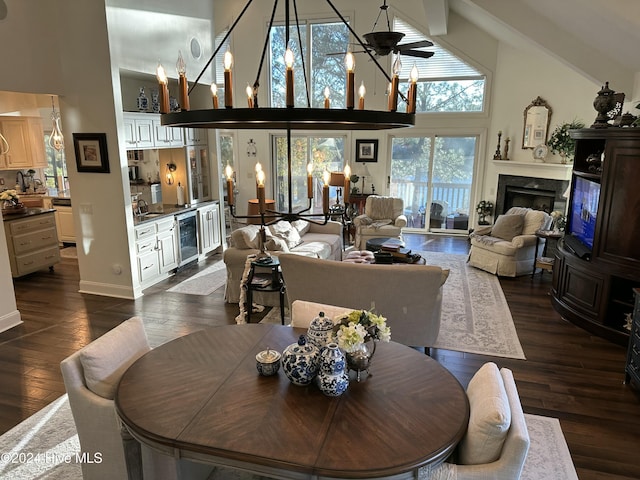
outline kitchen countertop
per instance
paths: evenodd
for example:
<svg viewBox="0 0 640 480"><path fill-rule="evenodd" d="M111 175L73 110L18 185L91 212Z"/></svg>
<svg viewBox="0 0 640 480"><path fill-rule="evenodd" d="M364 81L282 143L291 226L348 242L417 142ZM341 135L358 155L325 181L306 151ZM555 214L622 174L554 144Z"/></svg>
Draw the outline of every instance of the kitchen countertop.
<svg viewBox="0 0 640 480"><path fill-rule="evenodd" d="M153 221L178 214L196 210L205 206L213 204L219 204L219 200L213 200L186 207L181 207L169 204L163 204L161 209L157 209L142 216L136 215L134 217L134 226L136 226L148 222Z"/></svg>
<svg viewBox="0 0 640 480"><path fill-rule="evenodd" d="M3 221L7 221L25 218L28 217L35 216L48 213L55 212L55 209L41 208L28 208L25 213L18 214L14 214L3 216Z"/></svg>

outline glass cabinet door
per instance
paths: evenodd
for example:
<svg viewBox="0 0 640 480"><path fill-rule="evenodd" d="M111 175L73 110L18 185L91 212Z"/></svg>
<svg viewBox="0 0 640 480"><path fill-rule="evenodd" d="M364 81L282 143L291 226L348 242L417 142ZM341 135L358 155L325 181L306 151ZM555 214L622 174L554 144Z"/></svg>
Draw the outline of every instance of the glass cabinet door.
<svg viewBox="0 0 640 480"><path fill-rule="evenodd" d="M189 172L189 203L195 204L207 200L211 199L210 178L210 167L208 146L187 146L187 157Z"/></svg>

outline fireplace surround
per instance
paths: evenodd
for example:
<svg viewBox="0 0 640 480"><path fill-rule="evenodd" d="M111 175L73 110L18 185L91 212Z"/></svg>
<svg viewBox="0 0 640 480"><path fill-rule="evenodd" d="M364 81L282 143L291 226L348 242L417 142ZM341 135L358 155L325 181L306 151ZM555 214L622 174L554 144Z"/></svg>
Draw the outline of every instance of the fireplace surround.
<svg viewBox="0 0 640 480"><path fill-rule="evenodd" d="M496 215L504 214L509 208L516 206L519 207L528 207L538 210L542 210L548 213L554 210L558 210L564 213L566 211L567 199L563 195L569 185L569 181L521 176L500 174L498 177L498 182L496 202Z"/></svg>

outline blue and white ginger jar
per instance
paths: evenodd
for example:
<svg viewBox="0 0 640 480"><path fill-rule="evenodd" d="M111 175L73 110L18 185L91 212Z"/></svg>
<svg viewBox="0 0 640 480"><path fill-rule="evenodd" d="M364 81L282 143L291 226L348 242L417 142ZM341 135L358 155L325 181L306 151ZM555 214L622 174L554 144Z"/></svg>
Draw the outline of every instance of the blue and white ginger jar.
<svg viewBox="0 0 640 480"><path fill-rule="evenodd" d="M339 396L345 392L349 385L349 377L346 368L346 360L344 355L336 343L329 343L322 351L320 358L320 366L318 375L316 381L319 388L326 396Z"/></svg>
<svg viewBox="0 0 640 480"><path fill-rule="evenodd" d="M319 312L319 314L311 323L308 329L307 335L309 343L314 344L320 351L330 342L332 335L334 325L331 319L325 316L324 312Z"/></svg>
<svg viewBox="0 0 640 480"><path fill-rule="evenodd" d="M304 335L301 335L297 342L286 347L282 355L282 364L285 374L293 384L303 386L308 385L312 382L318 371L319 350L315 345L308 343Z"/></svg>

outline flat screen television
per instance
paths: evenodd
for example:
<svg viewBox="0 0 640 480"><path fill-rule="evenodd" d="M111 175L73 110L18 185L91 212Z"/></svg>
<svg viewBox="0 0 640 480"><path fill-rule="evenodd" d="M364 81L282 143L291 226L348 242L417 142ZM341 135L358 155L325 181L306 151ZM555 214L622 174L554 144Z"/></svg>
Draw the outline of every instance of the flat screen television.
<svg viewBox="0 0 640 480"><path fill-rule="evenodd" d="M568 233L591 251L593 247L600 192L600 183L578 176L574 177L574 186L571 198L571 210L568 228Z"/></svg>

